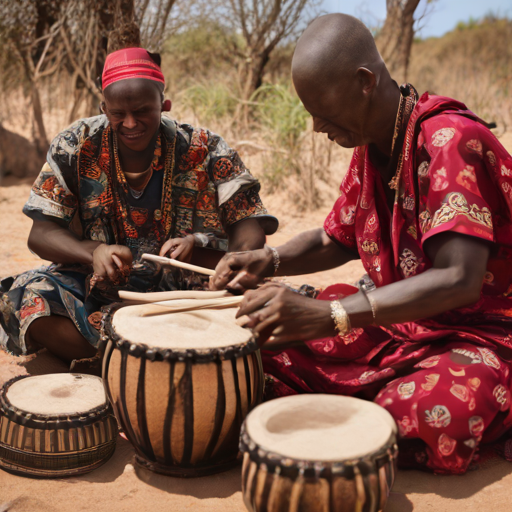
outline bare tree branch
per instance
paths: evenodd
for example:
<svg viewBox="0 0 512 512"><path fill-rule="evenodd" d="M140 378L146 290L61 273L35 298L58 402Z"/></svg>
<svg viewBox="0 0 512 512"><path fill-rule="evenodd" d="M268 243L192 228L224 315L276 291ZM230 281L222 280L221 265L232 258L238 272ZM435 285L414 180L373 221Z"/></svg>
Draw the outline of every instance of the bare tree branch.
<svg viewBox="0 0 512 512"><path fill-rule="evenodd" d="M48 35L49 36L46 40L45 46L37 64L34 71L34 79L37 80L39 75L40 70L42 66L49 48L58 32L58 31L64 20L59 20L52 26Z"/></svg>
<svg viewBox="0 0 512 512"><path fill-rule="evenodd" d="M229 0L229 11L226 16L232 23L231 28L241 33L245 44L242 48L235 50L235 54L240 57L240 67L243 84L242 86L244 99L249 99L257 88L262 84L264 72L271 54L277 45L296 31L307 20L306 11L310 9L314 10L319 4L318 0Z"/></svg>
<svg viewBox="0 0 512 512"><path fill-rule="evenodd" d="M95 83L90 80L76 61L74 57L72 48L65 28L62 26L60 30L61 35L65 46L67 51L67 55L69 60L75 71L80 77L83 81L90 93L94 95L99 99L102 100L102 95L97 89Z"/></svg>

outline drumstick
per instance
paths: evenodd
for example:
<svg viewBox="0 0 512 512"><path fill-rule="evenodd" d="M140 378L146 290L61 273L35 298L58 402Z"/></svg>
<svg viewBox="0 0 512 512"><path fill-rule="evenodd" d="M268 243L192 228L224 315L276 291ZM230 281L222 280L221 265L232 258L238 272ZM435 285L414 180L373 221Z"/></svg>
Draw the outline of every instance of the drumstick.
<svg viewBox="0 0 512 512"><path fill-rule="evenodd" d="M173 259L146 253L142 255L142 260L153 261L159 263L162 265L178 267L184 269L207 275L214 276L216 272L213 270L183 262Z"/></svg>
<svg viewBox="0 0 512 512"><path fill-rule="evenodd" d="M231 297L228 297L216 299L192 300L185 299L151 303L138 306L140 312L139 316L143 317L157 315L188 311L199 309L220 309L232 307L238 307L243 300L243 296L235 296Z"/></svg>
<svg viewBox="0 0 512 512"><path fill-rule="evenodd" d="M175 291L155 292L143 293L121 290L118 293L120 298L126 301L135 301L141 303L151 303L170 300L185 299L215 299L225 297L231 297L230 293L224 290L218 291L187 290L181 291Z"/></svg>

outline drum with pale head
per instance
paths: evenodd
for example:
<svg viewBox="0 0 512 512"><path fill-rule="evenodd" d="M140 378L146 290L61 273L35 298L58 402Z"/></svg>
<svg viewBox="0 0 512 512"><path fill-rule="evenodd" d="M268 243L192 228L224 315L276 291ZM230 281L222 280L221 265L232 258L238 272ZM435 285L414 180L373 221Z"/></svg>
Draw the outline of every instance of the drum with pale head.
<svg viewBox="0 0 512 512"><path fill-rule="evenodd" d="M199 476L226 470L236 463L238 452L238 442L241 425L247 413L261 401L263 388L263 373L258 348L251 332L235 324L236 309L210 309L164 314L144 314L142 306L126 306L105 316L101 334L107 342L103 368L104 381L117 418L136 451L136 460L141 466L160 473L177 476Z"/></svg>
<svg viewBox="0 0 512 512"><path fill-rule="evenodd" d="M49 374L51 375L17 377L5 383L0 392L0 467L20 475L46 478L72 476L86 473L102 465L111 457L115 449L118 427L111 407L107 400L102 381L99 377L79 374Z"/></svg>
<svg viewBox="0 0 512 512"><path fill-rule="evenodd" d="M250 512L289 512L299 510L303 512L352 512L361 511L374 512L384 509L394 478L397 453L396 438L396 425L389 412L374 403L354 398L332 395L317 394L313 395L298 395L273 400L259 406L248 415L242 429L240 448L244 455L242 474L242 488L244 503Z"/></svg>

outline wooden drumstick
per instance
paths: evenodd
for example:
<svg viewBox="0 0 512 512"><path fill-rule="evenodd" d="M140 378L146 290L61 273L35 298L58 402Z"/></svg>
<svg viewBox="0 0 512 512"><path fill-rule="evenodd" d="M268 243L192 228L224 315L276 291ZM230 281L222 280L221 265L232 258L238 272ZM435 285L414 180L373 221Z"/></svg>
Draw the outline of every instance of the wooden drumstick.
<svg viewBox="0 0 512 512"><path fill-rule="evenodd" d="M209 269L195 265L179 261L175 259L168 258L146 253L142 255L142 260L153 261L162 265L168 266L172 266L200 273L211 276L215 276L215 270Z"/></svg>
<svg viewBox="0 0 512 512"><path fill-rule="evenodd" d="M120 298L126 301L144 303L150 303L182 299L214 299L233 296L230 293L224 290L218 291L210 291L194 290L155 292L143 293L121 290L118 293Z"/></svg>
<svg viewBox="0 0 512 512"><path fill-rule="evenodd" d="M195 300L191 299L175 300L159 302L137 306L138 308L139 316L144 317L149 316L166 314L203 309L221 309L233 307L238 307L243 300L243 296L235 296L216 299Z"/></svg>

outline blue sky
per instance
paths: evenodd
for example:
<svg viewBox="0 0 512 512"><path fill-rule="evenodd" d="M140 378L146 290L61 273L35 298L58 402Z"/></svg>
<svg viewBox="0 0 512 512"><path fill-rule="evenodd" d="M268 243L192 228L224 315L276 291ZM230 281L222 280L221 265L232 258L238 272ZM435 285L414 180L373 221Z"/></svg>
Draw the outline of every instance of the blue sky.
<svg viewBox="0 0 512 512"><path fill-rule="evenodd" d="M432 11L423 23L423 27L418 34L422 37L440 36L454 28L459 21L468 21L471 17L477 19L491 12L503 16L512 17L512 0L436 0L433 5L428 7ZM327 12L342 12L356 16L368 24L374 24L385 19L386 9L386 0L322 0L322 9ZM417 12L424 12L426 0L421 0Z"/></svg>

